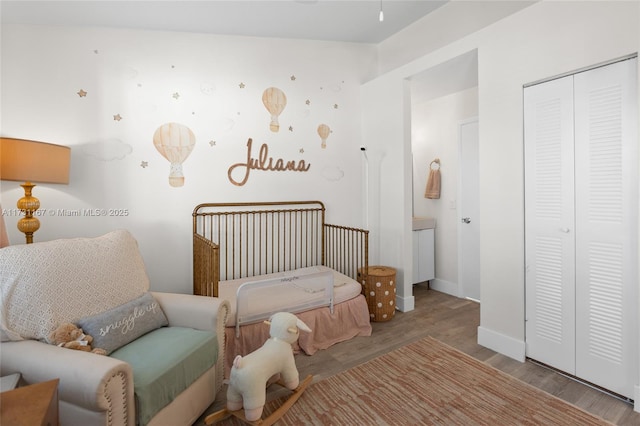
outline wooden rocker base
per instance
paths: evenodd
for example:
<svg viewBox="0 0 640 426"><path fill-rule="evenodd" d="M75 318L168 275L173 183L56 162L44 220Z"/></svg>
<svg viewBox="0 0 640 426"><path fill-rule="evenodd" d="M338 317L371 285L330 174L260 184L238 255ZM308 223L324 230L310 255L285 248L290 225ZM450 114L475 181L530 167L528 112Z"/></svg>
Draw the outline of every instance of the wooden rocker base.
<svg viewBox="0 0 640 426"><path fill-rule="evenodd" d="M232 416L236 417L245 422L252 425L270 426L282 417L293 405L297 401L304 391L312 381L313 377L312 375L308 375L298 386L283 404L275 411L265 418L254 421L250 421L246 419L243 409L232 411L225 408L209 415L205 419L205 425L211 425Z"/></svg>

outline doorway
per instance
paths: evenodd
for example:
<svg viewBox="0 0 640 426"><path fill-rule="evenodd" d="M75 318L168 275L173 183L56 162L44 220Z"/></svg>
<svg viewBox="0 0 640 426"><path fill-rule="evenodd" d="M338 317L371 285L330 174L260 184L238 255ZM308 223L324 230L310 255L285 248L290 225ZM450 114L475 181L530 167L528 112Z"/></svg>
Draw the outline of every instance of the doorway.
<svg viewBox="0 0 640 426"><path fill-rule="evenodd" d="M434 232L435 246L435 278L429 281L429 288L459 297L463 292L460 279L460 227L461 209L460 176L461 122L471 126L464 128L465 132L476 132L475 139L477 149L478 107L478 70L477 51L473 50L413 76L410 80L411 116L411 139L413 162L413 216L434 218L435 224ZM424 195L431 162L436 158L440 160L441 186L439 199L427 199ZM477 292L470 292L469 298L479 299L478 274L475 277ZM477 213L469 213L477 218ZM477 169L477 152L475 160Z"/></svg>

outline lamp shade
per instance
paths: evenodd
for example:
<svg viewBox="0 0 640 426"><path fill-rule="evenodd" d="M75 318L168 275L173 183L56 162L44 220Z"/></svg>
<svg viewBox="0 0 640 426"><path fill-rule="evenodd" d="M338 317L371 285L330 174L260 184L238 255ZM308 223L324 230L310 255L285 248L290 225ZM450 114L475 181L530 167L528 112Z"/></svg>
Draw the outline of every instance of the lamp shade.
<svg viewBox="0 0 640 426"><path fill-rule="evenodd" d="M46 183L68 184L69 180L70 156L70 148L65 146L27 140L8 138L0 138L0 180Z"/></svg>

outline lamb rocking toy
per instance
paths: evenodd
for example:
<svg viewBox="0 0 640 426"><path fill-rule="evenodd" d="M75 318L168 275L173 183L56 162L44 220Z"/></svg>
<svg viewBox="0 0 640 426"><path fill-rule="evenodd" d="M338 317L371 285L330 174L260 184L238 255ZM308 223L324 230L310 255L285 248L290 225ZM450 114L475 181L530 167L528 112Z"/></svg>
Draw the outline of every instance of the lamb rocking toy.
<svg viewBox="0 0 640 426"><path fill-rule="evenodd" d="M234 359L230 374L227 392L227 408L207 416L205 424L212 424L231 415L235 416L247 422L267 426L272 424L284 415L311 382L313 376L308 376L301 384L295 361L292 346L297 340L299 335L299 330L310 332L310 328L293 314L285 312L280 312L273 315L266 323L270 325L270 337L262 347L243 357L239 355ZM268 380L277 375L281 376L278 383L287 388L294 391L280 407L265 419L261 419L266 399L266 389Z"/></svg>

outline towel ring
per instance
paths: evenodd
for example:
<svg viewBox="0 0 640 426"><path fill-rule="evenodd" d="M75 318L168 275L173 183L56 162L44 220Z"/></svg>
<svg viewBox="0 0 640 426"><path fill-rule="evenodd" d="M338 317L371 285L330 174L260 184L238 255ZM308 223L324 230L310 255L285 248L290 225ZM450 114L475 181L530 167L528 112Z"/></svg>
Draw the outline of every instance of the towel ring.
<svg viewBox="0 0 640 426"><path fill-rule="evenodd" d="M440 168L440 160L439 158L435 158L430 164L430 169L432 170L439 170ZM436 164L436 168L434 169L434 163Z"/></svg>

